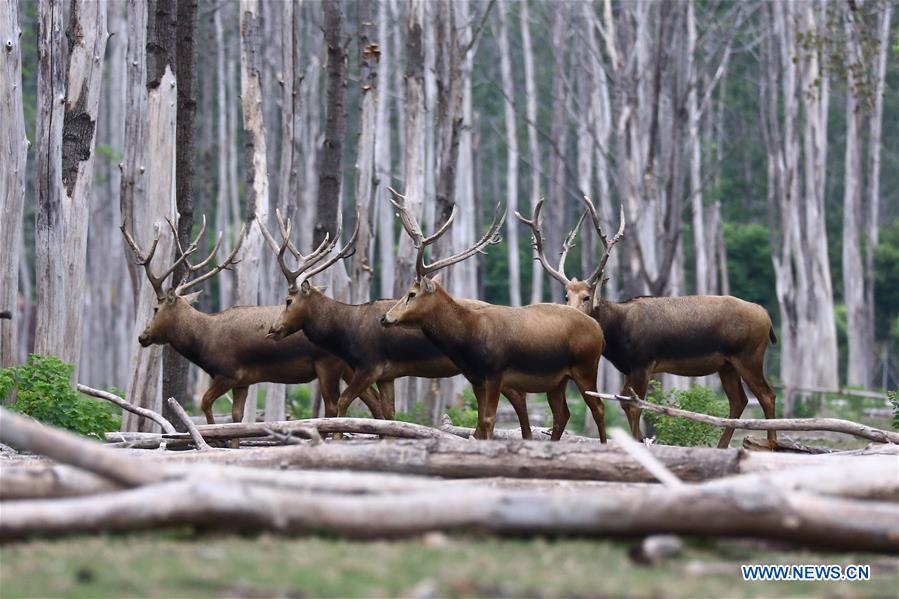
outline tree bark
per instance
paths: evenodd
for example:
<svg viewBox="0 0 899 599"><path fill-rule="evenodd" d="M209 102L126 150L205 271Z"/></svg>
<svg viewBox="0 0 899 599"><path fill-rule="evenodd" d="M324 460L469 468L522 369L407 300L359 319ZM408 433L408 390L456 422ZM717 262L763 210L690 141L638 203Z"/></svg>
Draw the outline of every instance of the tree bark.
<svg viewBox="0 0 899 599"><path fill-rule="evenodd" d="M0 67L0 141L4 157L0 162L0 195L3 199L3 218L0 222L0 252L4 257L0 262L0 311L7 311L10 315L18 313L20 252L22 248L22 222L24 206L27 153L30 144L26 136L23 106L21 32L18 22L16 1L11 0L0 0L0 37L4 44ZM0 319L0 369L18 363L17 321Z"/></svg>
<svg viewBox="0 0 899 599"><path fill-rule="evenodd" d="M175 196L178 215L177 230L181 246L185 248L190 244L194 218L194 199L193 183L195 155L195 137L196 87L197 83L195 42L197 19L197 0L178 0L175 27L176 46L175 55L175 68L177 82ZM188 374L190 362L169 346L163 349L163 370L162 393L164 398L173 397L184 406L188 398ZM163 402L163 414L178 427L180 422L167 403ZM177 281L187 273L187 266L183 264L173 272L173 280Z"/></svg>
<svg viewBox="0 0 899 599"><path fill-rule="evenodd" d="M360 221L355 253L352 260L352 303L363 303L369 301L372 275L373 271L371 257L373 184L377 177L375 166L375 153L377 129L377 113L379 101L378 89L379 61L381 50L372 8L372 0L360 0L357 5L359 64L359 77L361 98L360 122L356 161L356 186L355 190L357 217Z"/></svg>
<svg viewBox="0 0 899 599"><path fill-rule="evenodd" d="M378 78L382 87L389 92L379 96L376 111L375 160L375 175L377 183L375 212L378 220L378 242L380 285L379 298L392 298L394 280L394 212L388 198L387 187L391 185L393 172L390 118L390 68L396 69L392 60L393 56L399 56L391 40L389 27L390 21L388 1L383 0L379 3L378 26L378 39L387 51L380 54L378 66Z"/></svg>
<svg viewBox="0 0 899 599"><path fill-rule="evenodd" d="M35 353L55 355L65 362L77 366L81 347L82 319L85 285L87 230L89 219L89 197L91 193L96 124L102 78L103 59L107 39L106 20L107 6L105 1L87 2L77 0L72 3L69 26L66 32L69 43L66 71L62 71L63 51L61 2L47 2L39 7L40 29L39 51L38 180L38 202L36 224L37 318Z"/></svg>
<svg viewBox="0 0 899 599"><path fill-rule="evenodd" d="M324 21L323 28L327 56L326 69L327 76L326 97L326 110L324 138L321 148L316 220L313 232L313 246L317 246L327 233L333 238L341 233L336 231L337 215L340 207L342 147L346 129L346 112L345 101L347 77L347 59L342 32L344 16L341 0L323 0Z"/></svg>
<svg viewBox="0 0 899 599"><path fill-rule="evenodd" d="M506 1L500 1L497 8L498 38L503 95L505 96L504 111L504 118L507 147L507 166L506 183L507 205L506 238L508 249L508 262L510 303L513 307L522 305L518 231L517 220L511 217L518 208L518 166L519 154L514 102L515 94L508 39L507 6Z"/></svg>
<svg viewBox="0 0 899 599"><path fill-rule="evenodd" d="M425 192L425 121L426 117L424 101L424 53L423 46L424 4L423 0L407 0L406 8L405 73L405 114L403 119L405 124L404 163L404 194L407 200L407 207L417 219L421 218L423 201ZM394 297L400 296L407 291L414 277L415 267L415 250L408 235L401 235L397 252L394 288Z"/></svg>
<svg viewBox="0 0 899 599"><path fill-rule="evenodd" d="M173 70L171 53L174 49L174 29L165 23L174 18L171 5L159 1L154 7L136 1L128 6L128 78L125 163L123 167L122 213L125 223L141 247L149 247L155 229L166 230L164 218L173 216L175 177L177 83ZM131 376L126 395L131 404L162 413L161 379L162 351L158 345L145 348L136 348L132 356ZM137 266L135 290L137 294L134 339L150 319L157 304L157 297ZM129 413L123 414L122 431L157 431L157 425L141 417ZM162 235L154 260L154 272L160 272L162 264L167 263L173 252L173 244L169 235Z"/></svg>
<svg viewBox="0 0 899 599"><path fill-rule="evenodd" d="M530 18L527 1L520 4L521 33L523 49L525 82L526 117L528 137L528 153L530 164L530 188L529 192L531 213L540 200L542 194L540 177L540 154L537 135L537 94L534 69L533 54L530 30ZM536 260L536 253L531 263L532 281L531 287L530 304L543 302L543 273Z"/></svg>
<svg viewBox="0 0 899 599"><path fill-rule="evenodd" d="M261 263L264 241L258 224L254 222L257 218L267 222L269 214L269 187L267 163L266 134L262 103L261 58L260 44L261 26L258 0L240 0L240 61L241 97L247 166L247 229L240 262L237 267L238 279L238 302L244 305L259 305ZM250 387L243 418L244 422L255 422L256 406L256 388Z"/></svg>

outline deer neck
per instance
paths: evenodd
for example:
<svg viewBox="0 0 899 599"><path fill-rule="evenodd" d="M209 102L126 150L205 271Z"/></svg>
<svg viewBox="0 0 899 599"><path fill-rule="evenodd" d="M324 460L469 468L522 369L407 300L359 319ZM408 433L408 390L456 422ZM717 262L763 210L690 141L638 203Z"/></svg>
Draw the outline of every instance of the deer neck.
<svg viewBox="0 0 899 599"><path fill-rule="evenodd" d="M600 299L592 311L592 316L601 326L606 336L619 327L624 312L624 308L621 304L604 299Z"/></svg>
<svg viewBox="0 0 899 599"><path fill-rule="evenodd" d="M167 336L170 344L176 351L190 361L205 369L206 365L203 358L206 354L205 347L213 326L214 316L201 312L188 304L180 309L178 317Z"/></svg>
<svg viewBox="0 0 899 599"><path fill-rule="evenodd" d="M314 316L307 319L303 331L309 340L318 345L327 349L344 345L352 334L355 328L353 324L356 312L354 307L343 303L326 296L315 290L306 301L310 303L307 311Z"/></svg>
<svg viewBox="0 0 899 599"><path fill-rule="evenodd" d="M434 344L444 351L457 348L469 347L474 316L472 311L457 302L440 287L436 292L439 299L438 308L431 313L428 318L421 323L421 330Z"/></svg>

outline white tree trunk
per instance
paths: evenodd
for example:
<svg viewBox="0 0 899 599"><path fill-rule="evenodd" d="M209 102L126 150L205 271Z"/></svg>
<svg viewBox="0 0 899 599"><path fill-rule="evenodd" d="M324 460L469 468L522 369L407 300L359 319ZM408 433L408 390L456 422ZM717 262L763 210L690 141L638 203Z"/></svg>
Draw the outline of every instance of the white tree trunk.
<svg viewBox="0 0 899 599"><path fill-rule="evenodd" d="M128 46L127 53L128 75L126 126L125 133L126 146L123 167L123 215L127 225L142 248L149 248L156 226L164 233L168 230L163 218L175 216L174 190L177 88L174 73L167 66L158 86L148 90L146 86L147 72L146 54L147 26L146 5L138 0L128 0ZM132 355L131 377L125 397L135 405L162 413L161 381L162 346L152 346L147 348L136 348ZM132 341L136 339L152 316L158 299L141 271L136 290L139 295ZM130 413L124 413L121 430L156 432L160 429L156 424ZM170 235L162 234L153 265L155 273L163 270L172 254L173 246Z"/></svg>
<svg viewBox="0 0 899 599"><path fill-rule="evenodd" d="M358 138L355 193L357 217L359 221L359 231L352 263L351 302L356 303L367 302L370 298L370 283L373 271L370 253L372 233L372 213L373 181L377 177L374 165L377 128L377 107L379 103L378 86L378 62L380 54L379 38L375 37L376 25L373 19L372 8L372 0L359 0L358 9L360 84L361 101L360 130Z"/></svg>
<svg viewBox="0 0 899 599"><path fill-rule="evenodd" d="M701 138L700 123L701 117L698 105L698 78L696 72L694 56L696 51L696 20L693 0L686 2L688 78L695 83L689 87L687 103L689 158L690 163L689 192L692 211L692 226L695 267L695 294L704 295L709 293L710 266L707 253L705 217L701 187Z"/></svg>
<svg viewBox="0 0 899 599"><path fill-rule="evenodd" d="M4 46L0 62L0 141L3 157L0 161L0 193L3 203L0 209L0 254L4 255L0 263L0 311L7 310L13 314L13 320L0 319L0 369L18 363L18 350L17 327L24 314L18 310L20 254L22 247L22 221L25 193L25 172L29 142L26 135L23 108L21 35L17 15L17 3L13 0L0 0L0 38Z"/></svg>
<svg viewBox="0 0 899 599"><path fill-rule="evenodd" d="M529 166L531 175L530 190L530 208L532 212L540 199L542 191L540 181L540 156L537 138L537 95L534 70L533 53L530 32L530 19L527 2L521 2L520 7L520 15L524 62L525 84L526 116L528 136ZM530 303L538 303L542 301L543 273L537 262L532 261L532 281L530 299Z"/></svg>
<svg viewBox="0 0 899 599"><path fill-rule="evenodd" d="M247 198L247 220L249 224L241 251L241 262L237 265L238 287L238 303L244 305L258 305L259 299L261 262L264 241L258 224L253 221L257 218L268 223L269 211L269 189L266 147L266 135L262 103L260 42L261 24L258 0L240 0L240 72L243 119L247 150L249 184ZM254 422L256 415L256 395L254 387L250 387L243 417L243 422ZM272 406L273 412L283 413L284 406Z"/></svg>
<svg viewBox="0 0 899 599"><path fill-rule="evenodd" d="M507 1L500 1L497 7L498 30L498 39L503 93L505 97L504 109L505 129L507 148L507 175L506 184L507 206L506 237L508 248L508 260L510 305L521 306L521 290L519 255L518 223L513 214L518 208L518 163L519 155L514 102L515 94L508 39L507 10Z"/></svg>
<svg viewBox="0 0 899 599"><path fill-rule="evenodd" d="M89 198L92 183L95 131L102 78L102 68L108 34L106 28L106 1L93 2L77 1L71 4L70 29L81 34L71 36L66 73L63 73L61 2L48 2L40 6L39 75L39 104L38 129L41 133L38 145L38 202L36 234L37 308L36 353L58 356L63 361L77 366L80 351L82 311L85 283L87 229L89 218Z"/></svg>
<svg viewBox="0 0 899 599"><path fill-rule="evenodd" d="M391 184L392 175L390 114L389 107L390 102L389 93L384 93L377 101L375 147L375 174L378 184L375 203L378 225L378 238L380 281L380 298L392 297L394 282L394 211L388 199L389 193L386 188ZM379 3L378 26L378 37L386 51L382 51L378 67L378 78L385 89L389 90L390 74L393 53L388 26L390 22L388 2L385 0Z"/></svg>
<svg viewBox="0 0 899 599"><path fill-rule="evenodd" d="M406 7L406 63L405 96L404 193L409 209L416 218L421 218L422 210L422 201L425 191L425 120L423 62L424 58L422 49L424 6L423 0L408 0ZM399 296L407 291L413 279L415 266L415 250L408 235L401 235L397 255L397 263L394 295Z"/></svg>

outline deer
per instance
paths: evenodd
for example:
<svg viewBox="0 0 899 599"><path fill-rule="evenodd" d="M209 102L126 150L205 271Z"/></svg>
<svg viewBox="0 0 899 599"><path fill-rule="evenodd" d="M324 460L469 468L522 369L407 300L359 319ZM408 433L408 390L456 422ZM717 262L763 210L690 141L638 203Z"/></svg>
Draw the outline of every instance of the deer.
<svg viewBox="0 0 899 599"><path fill-rule="evenodd" d="M260 227L268 244L276 254L279 266L288 284L288 290L283 310L269 327L269 337L276 340L289 339L300 331L311 341L344 360L355 373L337 402L337 415L343 416L359 390L376 383L380 392L382 413L387 420L395 417L395 380L402 377L445 378L460 374L460 370L419 330L398 328L385 329L378 323L396 300L378 300L362 304L347 304L329 297L319 288L309 283L312 278L340 260L350 256L358 231L358 221L350 239L344 247L336 252L338 236L331 240L326 251L333 254L326 260L311 259L302 255L291 241L291 221L286 223L277 209L276 214L281 240L277 241L260 220ZM530 439L532 435L524 396L514 388L504 388L502 392L513 406L519 421L523 438ZM474 308L488 305L474 300L465 300L465 304ZM291 267L287 253L292 255L297 266ZM342 230L339 218L336 231Z"/></svg>
<svg viewBox="0 0 899 599"><path fill-rule="evenodd" d="M475 309L453 298L432 275L440 270L483 251L485 247L499 242L499 229L506 215L498 216L499 205L487 233L471 247L451 256L429 263L425 262L424 253L451 225L456 213L455 208L445 223L431 236L425 238L415 217L406 207L405 198L391 189L403 228L412 239L417 252L415 280L409 290L381 317L381 324L388 328L400 325L412 326L419 330L453 361L472 386L478 402L478 424L474 436L479 439L492 439L500 390L509 386L525 393L546 392L553 417L551 440L560 440L570 415L564 393L569 380L574 381L588 406L597 425L601 442L605 443L604 407L601 401L587 392L595 392L599 362L604 346L603 331L594 319L571 307L544 303L520 307L492 305Z"/></svg>
<svg viewBox="0 0 899 599"><path fill-rule="evenodd" d="M600 297L605 281L603 274L613 247L623 238L626 224L623 205L620 209L620 226L611 240L605 235L600 218L591 199L583 195L585 210L577 224L564 241L558 268L553 268L545 254L545 244L541 229L542 199L535 207L531 220L516 212L516 217L531 229L536 258L547 273L564 287L567 305L593 317L602 327L607 341L602 355L626 376L622 395L633 394L644 400L653 374L666 373L690 377L718 374L729 403L729 418L739 418L749 401L741 383L746 384L758 399L766 419L775 418L775 394L764 373L764 357L768 343L777 341L770 316L764 307L732 296L705 295L701 296L662 297L641 296L618 302ZM586 216L589 216L602 247L599 263L586 279L569 278L565 273L565 259ZM638 440L644 439L639 425L641 410L636 406L623 404L632 435ZM726 427L718 443L719 449L728 447L735 430ZM776 448L776 432L768 430L767 437L770 448Z"/></svg>
<svg viewBox="0 0 899 599"><path fill-rule="evenodd" d="M204 216L198 235L185 250L179 242L175 225L168 219L179 257L161 275L154 274L151 264L160 239L158 226L148 251L144 252L123 223L120 228L137 264L143 268L157 299L152 318L137 339L142 347L169 344L180 354L206 372L213 380L202 397L201 407L209 424L214 424L213 404L222 395L233 389L232 421L241 421L250 385L265 382L296 384L319 380L326 416L336 416L340 379L350 380L353 374L345 362L298 334L282 345L266 338L268 324L281 312L279 307L234 306L218 313L203 313L192 306L200 292L186 292L234 265L245 236L246 226L242 229L235 246L225 260L202 275L194 276L212 262L219 249L223 237L220 233L212 251L206 258L196 264L191 263L189 257L197 251L199 240L204 236L206 221ZM377 419L381 417L379 397L370 389L359 390L361 397ZM165 288L166 279L182 264L186 264L185 275Z"/></svg>

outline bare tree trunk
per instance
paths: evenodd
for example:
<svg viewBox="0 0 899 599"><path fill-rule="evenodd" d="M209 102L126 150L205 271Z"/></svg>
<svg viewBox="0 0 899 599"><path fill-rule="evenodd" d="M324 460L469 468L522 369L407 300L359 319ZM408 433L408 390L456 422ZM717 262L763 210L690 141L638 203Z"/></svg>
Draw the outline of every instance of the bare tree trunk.
<svg viewBox="0 0 899 599"><path fill-rule="evenodd" d="M107 6L105 1L85 2L76 0L72 4L68 31L69 47L66 72L63 74L62 3L50 1L40 6L38 152L38 201L36 233L37 308L36 353L58 356L63 361L77 366L80 349L86 263L87 230L89 219L89 197L92 185L95 130L102 78L102 66L107 38L106 21Z"/></svg>
<svg viewBox="0 0 899 599"><path fill-rule="evenodd" d="M173 29L160 23L173 18L172 6L162 1L150 7L137 0L130 0L128 7L128 78L125 159L122 170L122 211L126 226L132 231L137 242L148 248L156 227L164 230L164 218L172 216L174 206L175 176L177 84L172 67ZM146 348L137 348L132 355L131 376L126 396L131 404L162 413L161 382L162 350L158 345ZM137 302L134 339L148 322L157 304L155 293L141 273L136 273ZM158 431L158 425L128 412L122 416L122 431ZM156 254L156 271L169 260L174 248L169 235L162 235Z"/></svg>
<svg viewBox="0 0 899 599"><path fill-rule="evenodd" d="M305 7L307 12L305 17L306 29L306 38L310 40L309 65L304 83L306 94L306 100L302 106L304 112L305 128L304 134L305 178L301 183L303 189L301 209L299 211L299 229L303 233L299 240L301 249L312 249L312 233L316 218L319 180L317 175L319 166L319 153L321 141L321 127L320 123L321 101L320 93L321 63L320 59L321 47L319 34L320 26L314 25L321 22L319 11L322 3L306 3Z"/></svg>
<svg viewBox="0 0 899 599"><path fill-rule="evenodd" d="M842 256L844 297L847 311L847 326L848 348L847 385L868 386L873 382L875 355L874 314L874 274L873 255L878 239L879 181L883 96L887 49L889 45L889 22L892 5L885 3L879 17L877 28L878 49L871 66L872 81L859 81L854 71L848 76L846 115L847 124L846 143ZM845 24L850 64L864 64L858 29L867 25L856 21L854 10L847 10ZM870 111L868 125L867 174L862 164L865 116ZM870 106L865 103L865 90L870 94ZM864 259L861 238L864 234Z"/></svg>
<svg viewBox="0 0 899 599"><path fill-rule="evenodd" d="M175 64L178 92L176 126L176 200L178 215L178 236L182 247L187 247L190 242L194 218L193 180L195 147L194 138L196 103L196 62L195 41L197 17L197 0L178 0L175 24L176 47ZM170 346L166 346L163 351L163 381L162 386L163 398L174 397L179 404L186 405L188 393L188 378L189 362ZM163 415L181 430L185 428L165 400L163 406ZM173 279L178 280L186 273L187 265L182 265L173 273Z"/></svg>
<svg viewBox="0 0 899 599"><path fill-rule="evenodd" d="M389 106L390 102L390 68L393 63L390 57L399 55L388 51L380 53L378 69L378 78L386 92L379 97L376 110L375 163L377 185L376 196L376 213L378 217L378 238L380 282L380 298L392 297L394 280L394 213L388 200L387 186L391 185L392 169L390 114ZM390 22L388 2L383 0L379 4L378 27L378 38L386 49L391 42L388 27Z"/></svg>
<svg viewBox="0 0 899 599"><path fill-rule="evenodd" d="M504 113L506 140L508 148L507 157L507 177L506 184L507 204L506 239L508 246L509 291L511 306L520 306L522 301L520 274L518 229L517 220L511 217L518 208L518 143L514 101L515 95L508 39L507 10L507 2L500 0L497 10L499 51L503 93L505 97Z"/></svg>
<svg viewBox="0 0 899 599"><path fill-rule="evenodd" d="M326 70L327 74L325 134L321 152L321 164L319 170L319 182L316 221L314 226L313 245L317 246L328 232L332 238L337 234L336 228L337 216L340 206L342 145L346 127L346 111L345 107L347 58L342 33L344 16L341 0L325 0L322 5L324 12L324 23L323 28L327 54Z"/></svg>
<svg viewBox="0 0 899 599"><path fill-rule="evenodd" d="M709 284L710 272L709 258L707 254L705 213L702 196L701 168L702 164L701 151L701 116L698 105L699 90L695 64L695 58L697 37L694 4L693 0L688 0L686 7L687 42L688 80L695 83L689 87L687 102L688 133L690 172L688 189L692 211L692 226L695 267L695 294L705 295L710 292Z"/></svg>
<svg viewBox="0 0 899 599"><path fill-rule="evenodd" d="M230 252L232 240L229 229L231 224L231 195L237 191L229 188L229 127L228 123L229 115L228 107L230 99L228 93L229 87L227 83L228 71L226 67L226 45L222 20L222 8L215 11L213 18L216 44L217 114L217 127L218 171L216 203L216 228L221 231L227 231L223 238L223 252ZM218 277L219 291L219 307L224 308L233 304L232 281L230 277Z"/></svg>
<svg viewBox="0 0 899 599"><path fill-rule="evenodd" d="M13 320L0 319L0 369L18 363L18 351L17 328L23 315L18 311L20 252L22 248L22 223L25 193L25 170L29 143L25 130L22 89L22 74L21 31L18 24L17 5L13 0L0 0L0 37L5 44L0 71L0 136L3 158L0 162L0 195L3 199L3 218L0 222L0 254L4 255L0 263L0 311L7 310L14 315Z"/></svg>
<svg viewBox="0 0 899 599"><path fill-rule="evenodd" d="M259 301L261 261L264 240L256 221L257 217L267 223L269 210L269 189L267 163L266 136L262 103L260 34L261 26L258 0L240 0L240 27L241 97L247 161L247 224L246 239L243 244L241 262L237 265L238 281L238 302L244 305L258 305ZM254 422L256 417L256 398L255 387L250 387L243 417L243 422Z"/></svg>
<svg viewBox="0 0 899 599"><path fill-rule="evenodd" d="M377 129L378 83L378 63L381 52L379 38L375 37L376 31L371 0L360 0L357 5L359 60L359 77L361 97L360 130L358 140L356 178L356 201L357 217L360 221L355 253L352 264L352 303L362 303L369 301L372 271L370 251L372 235L372 213L373 183L377 176L375 169L375 153Z"/></svg>
<svg viewBox="0 0 899 599"><path fill-rule="evenodd" d="M546 244L556 252L561 248L566 221L565 216L568 197L565 184L566 172L565 168L569 123L567 105L569 101L569 92L566 83L570 45L566 33L569 24L567 4L559 4L554 7L551 31L551 44L553 56L552 99L550 134L553 143L549 157L549 171L546 202L544 208ZM549 287L552 302L560 302L562 298L562 288L554 284Z"/></svg>
<svg viewBox="0 0 899 599"><path fill-rule="evenodd" d="M405 111L404 178L405 186L404 191L409 209L416 218L421 218L423 196L425 191L424 169L425 149L425 133L424 78L423 72L424 56L422 42L424 4L423 0L407 0L406 21ZM398 249L394 296L399 296L405 292L411 284L414 274L414 263L415 251L408 236L401 235Z"/></svg>
<svg viewBox="0 0 899 599"><path fill-rule="evenodd" d="M533 54L530 32L530 19L527 2L522 2L520 6L521 29L524 61L525 83L526 115L528 138L528 146L531 177L530 188L530 207L532 212L540 199L542 191L540 181L540 156L537 138L537 94L534 71ZM532 260L532 279L530 303L540 303L543 298L543 272L536 262Z"/></svg>

